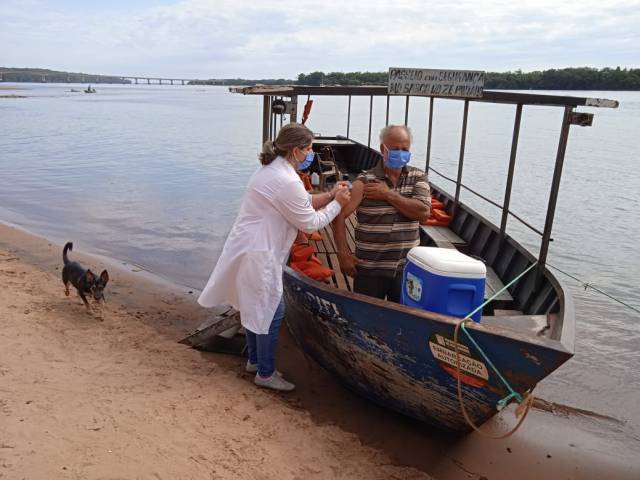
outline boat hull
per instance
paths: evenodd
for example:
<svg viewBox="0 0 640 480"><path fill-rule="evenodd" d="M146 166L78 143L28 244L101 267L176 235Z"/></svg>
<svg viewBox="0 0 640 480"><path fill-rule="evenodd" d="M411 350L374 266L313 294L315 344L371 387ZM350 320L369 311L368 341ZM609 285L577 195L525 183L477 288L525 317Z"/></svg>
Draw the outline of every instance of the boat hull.
<svg viewBox="0 0 640 480"><path fill-rule="evenodd" d="M284 275L284 292L286 304L286 322L294 338L303 351L355 392L382 406L448 431L467 432L470 428L461 413L457 394L456 363L452 340L457 319L415 309L336 289L311 280L286 267ZM532 388L542 379L571 357L572 353L558 341L542 338L529 338L514 331L504 331L480 324L470 326L473 337L516 391L521 392ZM480 354L461 333L460 343L463 398L468 413L475 423L482 424L496 413L496 403L507 394L507 390Z"/></svg>

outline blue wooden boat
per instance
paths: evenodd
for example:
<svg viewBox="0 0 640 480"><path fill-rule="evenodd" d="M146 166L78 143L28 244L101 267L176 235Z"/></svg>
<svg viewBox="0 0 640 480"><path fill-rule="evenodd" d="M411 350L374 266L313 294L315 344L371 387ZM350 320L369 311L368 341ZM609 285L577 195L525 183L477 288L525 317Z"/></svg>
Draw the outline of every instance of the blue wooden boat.
<svg viewBox="0 0 640 480"><path fill-rule="evenodd" d="M455 185L455 195L431 182L432 190L454 219L448 227L422 227L421 244L456 249L483 260L487 267L487 296L494 294L533 264L537 265L484 307L481 322L467 325L467 330L515 391L524 394L573 356L575 318L571 299L560 282L545 266L569 129L571 125L590 125L592 114L576 112L575 108L583 105L615 107L618 102L596 99L484 91L482 97L446 99L465 101L458 178L450 179ZM329 226L321 232L322 240L315 242L318 257L335 272L330 283L319 282L287 267L284 276L287 326L300 348L350 389L380 405L448 431L465 432L472 428L462 415L458 393L458 370L462 389L462 400L472 421L478 426L496 414L498 402L510 393L477 348L463 334L458 340L460 359L458 363L453 340L454 330L460 319L373 298L353 292L351 279L340 272L331 230ZM460 190L467 187L461 182L468 109L470 102L512 103L516 108L509 170L500 226L495 225L460 201ZM526 104L565 108L544 231L539 231L508 211L522 110ZM380 161L380 152L348 138L352 96L357 95L373 96L388 95L387 87L288 87L251 87L232 89L238 93L263 96L263 141L274 137L285 113L295 122L298 96L343 95L348 98L347 136L319 137L313 144L318 155L317 173L349 178ZM509 214L542 236L540 254L536 257L507 234L506 227ZM433 118L429 115L426 169L436 172L428 165ZM348 241L353 247L355 219L348 221ZM405 124L408 114L410 97L406 97ZM369 113L369 145L371 140L371 107ZM433 113L434 96L429 101Z"/></svg>

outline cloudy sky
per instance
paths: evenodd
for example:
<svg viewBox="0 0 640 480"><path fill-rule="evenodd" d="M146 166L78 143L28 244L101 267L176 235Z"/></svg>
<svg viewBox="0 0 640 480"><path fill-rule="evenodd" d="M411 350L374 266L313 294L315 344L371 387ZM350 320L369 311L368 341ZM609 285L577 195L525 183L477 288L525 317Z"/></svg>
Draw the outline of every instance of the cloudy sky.
<svg viewBox="0 0 640 480"><path fill-rule="evenodd" d="M293 78L300 72L323 71L386 71L389 66L466 69L494 71L547 69L571 66L614 67L640 67L640 0L459 0L455 2L423 0L280 0L272 2L257 0L112 0L108 1L72 0L0 0L0 67L39 67L86 73L194 78Z"/></svg>

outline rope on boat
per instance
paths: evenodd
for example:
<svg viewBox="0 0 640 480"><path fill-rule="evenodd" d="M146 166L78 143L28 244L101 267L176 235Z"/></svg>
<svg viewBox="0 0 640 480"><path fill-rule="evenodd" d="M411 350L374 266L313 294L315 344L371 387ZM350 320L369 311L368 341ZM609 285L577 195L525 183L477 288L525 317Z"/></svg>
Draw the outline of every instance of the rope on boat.
<svg viewBox="0 0 640 480"><path fill-rule="evenodd" d="M481 305L466 316L461 321L457 323L454 332L454 345L456 356L456 366L457 388L458 398L462 414L469 425L480 434L488 438L495 439L503 439L508 437L515 433L521 425L526 417L532 405L535 398L531 392L526 392L524 396L516 392L495 366L465 327L465 323L471 321L471 316L488 304L504 291L516 282L537 265L537 262L535 262L498 291ZM458 338L460 329L462 329L466 335L505 386L509 392L507 396L498 401L496 408L500 412L513 398L520 404L515 413L520 417L514 428L504 434L494 435L481 430L470 418L465 408L462 396L460 358ZM521 410L524 405L524 411Z"/></svg>
<svg viewBox="0 0 640 480"><path fill-rule="evenodd" d="M554 269L578 282L586 290L589 288L609 298L638 313L640 313L640 309L637 308L611 295L596 287L595 287L593 283L585 282L571 274L566 272L555 266L547 263L547 267L548 266Z"/></svg>

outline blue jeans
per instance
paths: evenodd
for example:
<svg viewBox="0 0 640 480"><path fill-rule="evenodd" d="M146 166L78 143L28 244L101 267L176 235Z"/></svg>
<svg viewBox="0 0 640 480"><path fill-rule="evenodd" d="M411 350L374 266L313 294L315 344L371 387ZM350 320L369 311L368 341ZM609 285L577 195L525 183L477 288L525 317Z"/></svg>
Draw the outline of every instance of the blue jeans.
<svg viewBox="0 0 640 480"><path fill-rule="evenodd" d="M275 372L275 356L279 334L280 326L284 317L284 300L281 299L271 323L268 334L256 334L246 329L246 338L250 363L258 365L258 374L262 377L269 377Z"/></svg>

